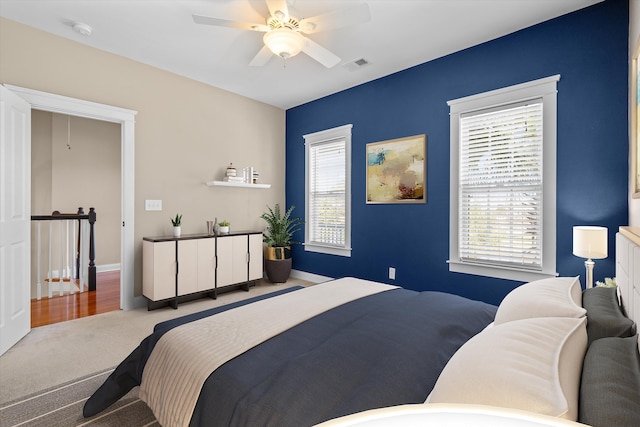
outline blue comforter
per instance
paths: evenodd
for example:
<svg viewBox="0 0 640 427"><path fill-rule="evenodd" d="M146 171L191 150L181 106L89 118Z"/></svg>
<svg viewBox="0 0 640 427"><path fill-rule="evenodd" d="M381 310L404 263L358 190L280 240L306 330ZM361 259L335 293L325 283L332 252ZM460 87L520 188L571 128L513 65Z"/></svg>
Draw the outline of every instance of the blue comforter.
<svg viewBox="0 0 640 427"><path fill-rule="evenodd" d="M461 345L493 321L497 307L453 295L436 292L418 292L401 289L395 289L350 302L313 318L271 339L231 360L212 373L205 383L191 420L191 426L299 426L312 425L337 417L369 409L425 401L445 364ZM257 298L158 324L153 332L112 374L85 404L84 416L91 416L105 409L140 383L144 366L157 340L170 328L261 298ZM275 294L292 291L288 289Z"/></svg>

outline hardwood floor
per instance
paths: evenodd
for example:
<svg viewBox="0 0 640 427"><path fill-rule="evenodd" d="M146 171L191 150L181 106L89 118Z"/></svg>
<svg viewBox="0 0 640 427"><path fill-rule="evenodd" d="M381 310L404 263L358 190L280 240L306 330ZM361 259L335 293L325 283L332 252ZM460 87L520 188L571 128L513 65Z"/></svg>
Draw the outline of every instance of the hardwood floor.
<svg viewBox="0 0 640 427"><path fill-rule="evenodd" d="M37 327L111 311L120 310L120 271L111 271L96 274L96 291L77 293L72 295L56 296L52 298L43 298L39 301L35 299L31 300L31 328Z"/></svg>

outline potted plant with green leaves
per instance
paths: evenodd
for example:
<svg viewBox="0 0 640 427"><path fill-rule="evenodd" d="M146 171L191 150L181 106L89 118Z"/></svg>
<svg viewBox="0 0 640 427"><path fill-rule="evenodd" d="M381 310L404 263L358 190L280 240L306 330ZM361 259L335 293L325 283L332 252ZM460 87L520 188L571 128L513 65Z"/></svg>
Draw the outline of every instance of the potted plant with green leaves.
<svg viewBox="0 0 640 427"><path fill-rule="evenodd" d="M230 229L230 222L226 220L224 220L219 223L219 232L224 234L229 233Z"/></svg>
<svg viewBox="0 0 640 427"><path fill-rule="evenodd" d="M295 206L290 206L283 215L278 203L274 208L267 206L267 210L260 216L267 223L267 227L264 232L263 237L263 241L267 246L265 252L265 269L268 279L274 283L281 283L286 282L290 274L292 265L291 254L291 245L299 243L293 241L293 234L299 230L303 221L297 217L292 217L292 212Z"/></svg>
<svg viewBox="0 0 640 427"><path fill-rule="evenodd" d="M174 237L180 237L181 233L181 225L182 215L180 214L176 214L175 218L170 218L173 226L173 233Z"/></svg>

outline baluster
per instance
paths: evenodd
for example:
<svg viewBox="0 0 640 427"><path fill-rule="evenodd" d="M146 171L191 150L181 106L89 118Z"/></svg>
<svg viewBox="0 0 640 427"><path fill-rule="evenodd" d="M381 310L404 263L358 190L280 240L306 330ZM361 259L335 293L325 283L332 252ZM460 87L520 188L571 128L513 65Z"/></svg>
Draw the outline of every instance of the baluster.
<svg viewBox="0 0 640 427"><path fill-rule="evenodd" d="M75 294L75 287L71 280L70 257L70 250L69 237L71 220L65 220L66 235L66 239L65 262L65 279L67 279L69 287L69 294Z"/></svg>
<svg viewBox="0 0 640 427"><path fill-rule="evenodd" d="M84 261L84 253L86 249L85 238L83 237L84 233L83 233L85 225L84 226L85 220L79 220L79 235L78 240L79 244L78 253L78 266L79 284L80 288L84 293L85 287L84 289L85 284Z"/></svg>
<svg viewBox="0 0 640 427"><path fill-rule="evenodd" d="M94 208L90 206L89 213L89 258L88 271L89 291L96 291L96 277L95 254L94 225L96 221L96 213Z"/></svg>
<svg viewBox="0 0 640 427"><path fill-rule="evenodd" d="M58 225L59 233L59 242L58 263L59 269L58 268L59 291L59 296L63 296L63 253L63 221L58 221L59 227Z"/></svg>
<svg viewBox="0 0 640 427"><path fill-rule="evenodd" d="M73 280L73 288L75 289L78 285L76 272L77 270L77 261L75 257L77 253L76 240L76 229L73 225L71 228L72 236L71 240L72 246L71 253L73 257L72 264L73 262L73 268L71 272L70 271L71 280ZM82 289L79 288L78 291L82 293Z"/></svg>
<svg viewBox="0 0 640 427"><path fill-rule="evenodd" d="M53 279L52 268L52 244L53 226L53 222L51 219L49 222L49 234L48 257L48 297L52 299L52 283Z"/></svg>
<svg viewBox="0 0 640 427"><path fill-rule="evenodd" d="M81 274L81 264L80 260L81 248L81 240L82 232L81 234L82 220L78 218L78 232L77 241L76 264L76 276L79 281L80 291L83 292L82 281L80 280ZM80 215L84 215L83 207L79 207L77 214Z"/></svg>
<svg viewBox="0 0 640 427"><path fill-rule="evenodd" d="M37 300L41 300L42 296L41 268L41 221L36 221L37 225L37 247L36 258L37 262L36 269L36 277L37 283L36 281L37 293Z"/></svg>

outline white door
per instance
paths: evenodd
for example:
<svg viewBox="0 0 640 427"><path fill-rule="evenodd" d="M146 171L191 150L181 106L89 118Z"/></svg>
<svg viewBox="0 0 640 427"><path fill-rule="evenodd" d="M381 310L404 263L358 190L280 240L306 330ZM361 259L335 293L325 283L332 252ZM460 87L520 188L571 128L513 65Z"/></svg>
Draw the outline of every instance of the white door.
<svg viewBox="0 0 640 427"><path fill-rule="evenodd" d="M0 355L3 354L30 331L30 241L31 121L31 105L0 84Z"/></svg>

